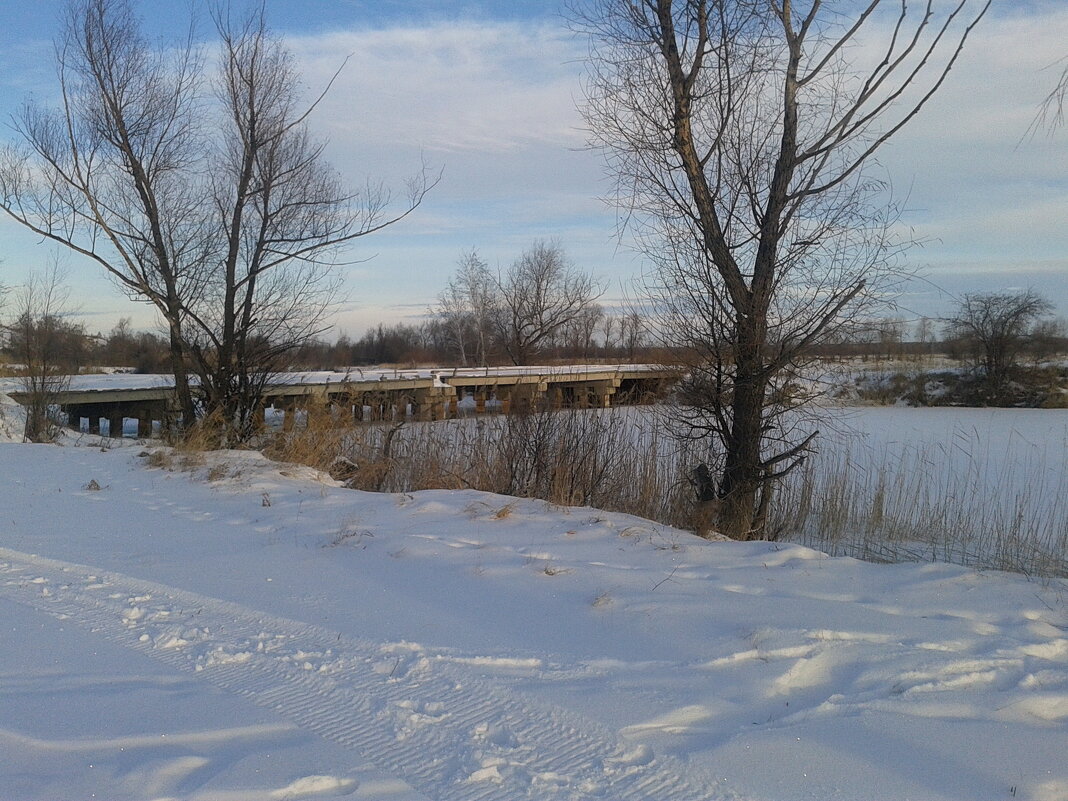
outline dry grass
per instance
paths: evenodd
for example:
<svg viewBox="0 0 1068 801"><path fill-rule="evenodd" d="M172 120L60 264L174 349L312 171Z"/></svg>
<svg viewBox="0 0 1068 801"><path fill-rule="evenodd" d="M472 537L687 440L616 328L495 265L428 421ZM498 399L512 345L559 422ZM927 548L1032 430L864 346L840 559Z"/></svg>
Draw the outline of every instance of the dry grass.
<svg viewBox="0 0 1068 801"><path fill-rule="evenodd" d="M597 608L606 608L611 606L615 603L609 592L605 591L596 596L591 603L592 607Z"/></svg>
<svg viewBox="0 0 1068 801"><path fill-rule="evenodd" d="M788 483L780 489L770 524L786 537L837 554L878 562L941 561L985 569L1007 570L1037 577L1068 576L1068 479L1062 474L1055 488L1042 481L1038 467L1033 481L1020 482L1019 477L981 477L986 462L958 460L957 469L935 468L939 460L921 451L885 456L879 462L866 458L861 466L848 454L826 453L811 461Z"/></svg>
<svg viewBox="0 0 1068 801"><path fill-rule="evenodd" d="M505 519L509 517L514 509L514 503L510 503L502 507L495 512L492 517L496 520Z"/></svg>
<svg viewBox="0 0 1068 801"><path fill-rule="evenodd" d="M708 510L697 508L688 476L697 454L672 438L657 417L627 409L545 412L493 416L433 423L379 423L354 425L326 407L309 410L305 427L272 436L265 452L274 459L303 463L330 472L352 488L403 493L426 489L473 489L512 496L538 498L558 506L586 506L627 513L692 531L699 529ZM1023 492L991 491L991 482L976 480L977 473L988 468L990 456L979 453L956 461L953 470L938 455L919 452L859 458L847 450L830 447L799 469L778 492L768 521L771 536L806 543L830 552L876 561L944 561L988 569L1005 569L1036 576L1068 576L1068 479L1061 475L1058 486L1035 480ZM502 520L513 511L510 505L476 511Z"/></svg>
<svg viewBox="0 0 1068 801"><path fill-rule="evenodd" d="M306 464L326 471L352 488L375 491L406 492L427 489L472 489L519 497L538 498L559 506L587 506L630 513L692 528L694 507L678 446L654 425L642 426L624 410L540 412L490 416L433 423L378 423L351 425L326 408L308 410L306 426L272 436L264 452L272 458Z"/></svg>

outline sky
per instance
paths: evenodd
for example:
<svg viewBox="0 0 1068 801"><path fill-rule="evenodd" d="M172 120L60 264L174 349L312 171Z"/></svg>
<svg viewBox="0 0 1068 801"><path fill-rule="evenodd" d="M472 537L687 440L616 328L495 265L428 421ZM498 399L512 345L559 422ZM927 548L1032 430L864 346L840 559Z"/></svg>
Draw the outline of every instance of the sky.
<svg viewBox="0 0 1068 801"><path fill-rule="evenodd" d="M602 200L613 187L601 154L588 148L580 114L587 43L567 27L562 0L265 0L270 23L288 41L309 90L319 89L348 57L348 61L331 93L311 118L313 133L328 140L328 159L352 187L380 179L402 197L404 181L425 161L443 177L416 212L399 224L356 242L344 271L344 300L336 317L337 331L357 336L374 324L419 320L467 251L475 249L495 268L504 268L536 239L557 240L577 266L594 274L606 288L606 306L633 293L634 280L646 266L625 233L619 237L617 212ZM879 161L904 207L903 224L922 245L908 250L905 266L922 276L905 287L892 314L908 319L945 315L963 292L1035 288L1054 300L1059 315L1068 315L1068 130L1027 135L1041 102L1056 82L1068 50L1068 3L996 0L993 12L975 33L945 85L923 113L880 152ZM51 52L63 6L61 0L0 4L0 123L28 97L49 102L56 88ZM132 317L136 328L154 328L155 316L147 306L129 301L88 260L61 255L72 304L90 331L106 331L122 316ZM0 221L0 284L16 287L57 252L6 218ZM187 29L190 3L141 0L136 3L153 35L169 36ZM14 136L6 124L0 139Z"/></svg>

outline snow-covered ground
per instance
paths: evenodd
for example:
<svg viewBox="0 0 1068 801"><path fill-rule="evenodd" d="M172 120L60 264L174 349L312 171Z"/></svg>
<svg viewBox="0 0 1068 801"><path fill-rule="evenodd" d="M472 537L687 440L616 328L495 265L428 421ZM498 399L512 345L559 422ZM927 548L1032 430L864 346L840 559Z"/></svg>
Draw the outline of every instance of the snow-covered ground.
<svg viewBox="0 0 1068 801"><path fill-rule="evenodd" d="M1068 800L1068 585L942 565L874 565L782 544L710 542L638 518L466 491L377 496L348 490L305 468L274 464L255 453L215 453L186 471L154 466L138 445L109 449L84 436L79 447L0 444L0 799L374 799L384 801L567 799L675 801L694 799L960 799Z"/></svg>

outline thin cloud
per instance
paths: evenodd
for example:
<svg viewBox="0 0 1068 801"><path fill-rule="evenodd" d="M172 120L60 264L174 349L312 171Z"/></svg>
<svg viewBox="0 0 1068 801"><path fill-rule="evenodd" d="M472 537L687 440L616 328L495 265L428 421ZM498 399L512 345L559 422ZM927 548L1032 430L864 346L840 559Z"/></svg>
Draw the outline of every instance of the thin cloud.
<svg viewBox="0 0 1068 801"><path fill-rule="evenodd" d="M580 147L579 117L572 99L583 67L576 61L582 52L572 34L550 25L483 22L445 22L421 27L338 32L289 40L309 86L323 85L347 57L348 61L319 115L333 136L437 152L515 153L534 144Z"/></svg>

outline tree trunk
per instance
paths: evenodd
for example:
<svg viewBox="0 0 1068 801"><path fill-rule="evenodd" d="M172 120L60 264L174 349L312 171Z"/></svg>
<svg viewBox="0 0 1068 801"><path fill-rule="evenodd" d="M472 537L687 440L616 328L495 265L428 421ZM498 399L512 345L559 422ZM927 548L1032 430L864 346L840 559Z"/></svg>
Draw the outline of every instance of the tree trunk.
<svg viewBox="0 0 1068 801"><path fill-rule="evenodd" d="M758 365L739 362L732 408L733 416L731 427L725 442L725 462L718 492L717 529L723 534L737 540L757 539L761 537L763 525L760 501L765 482L761 451L764 398L764 384L758 372Z"/></svg>
<svg viewBox="0 0 1068 801"><path fill-rule="evenodd" d="M171 320L169 325L171 369L174 377L176 393L182 418L180 425L181 429L188 429L195 420L195 407L190 386L187 366L185 362L184 342L177 324Z"/></svg>

